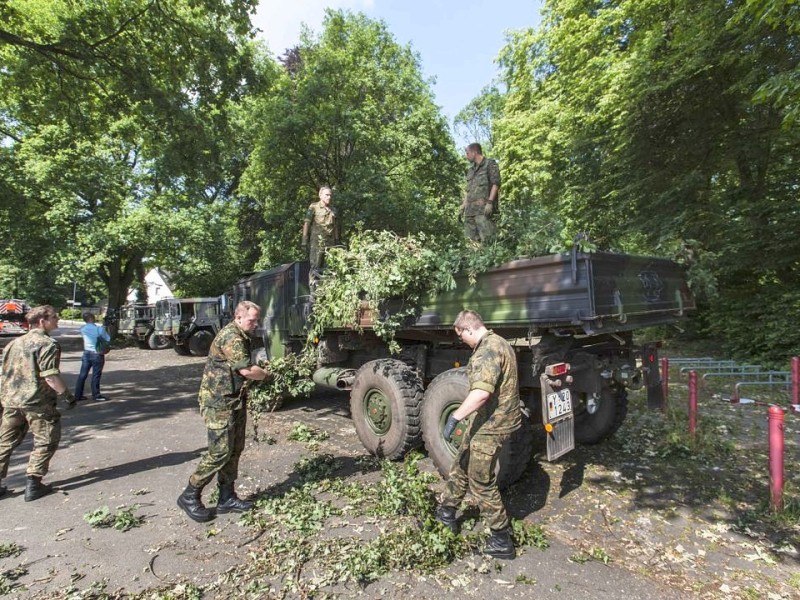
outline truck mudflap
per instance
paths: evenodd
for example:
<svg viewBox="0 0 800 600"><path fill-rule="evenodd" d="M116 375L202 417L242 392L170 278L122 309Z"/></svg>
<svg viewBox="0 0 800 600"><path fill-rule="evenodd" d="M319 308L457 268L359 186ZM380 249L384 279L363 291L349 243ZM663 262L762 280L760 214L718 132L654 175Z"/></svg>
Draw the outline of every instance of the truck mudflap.
<svg viewBox="0 0 800 600"><path fill-rule="evenodd" d="M658 342L642 344L642 370L644 377L646 387L647 403L649 409L663 410L664 398L658 355Z"/></svg>
<svg viewBox="0 0 800 600"><path fill-rule="evenodd" d="M542 418L546 436L547 460L553 461L575 448L575 436L574 431L575 423L572 394L568 385L572 378L568 375L570 367L568 363L556 363L545 368L545 372L540 376L540 383L542 407Z"/></svg>

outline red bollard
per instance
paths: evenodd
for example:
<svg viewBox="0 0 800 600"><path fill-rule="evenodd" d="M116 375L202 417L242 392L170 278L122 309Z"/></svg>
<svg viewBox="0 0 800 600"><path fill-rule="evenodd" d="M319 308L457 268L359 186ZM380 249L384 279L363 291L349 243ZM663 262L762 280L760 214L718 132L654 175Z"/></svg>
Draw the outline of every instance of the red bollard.
<svg viewBox="0 0 800 600"><path fill-rule="evenodd" d="M697 372L693 370L689 372L689 434L693 437L695 437L697 416Z"/></svg>
<svg viewBox="0 0 800 600"><path fill-rule="evenodd" d="M794 356L791 361L792 387L792 392L791 403L795 408L800 402L800 357Z"/></svg>
<svg viewBox="0 0 800 600"><path fill-rule="evenodd" d="M662 357L661 362L661 378L662 384L663 402L662 407L666 412L666 407L668 398L669 384L669 359L666 357Z"/></svg>
<svg viewBox="0 0 800 600"><path fill-rule="evenodd" d="M784 450L784 430L783 426L784 416L783 410L777 406L770 406L768 412L769 460L770 486L770 504L773 512L780 512L783 508Z"/></svg>

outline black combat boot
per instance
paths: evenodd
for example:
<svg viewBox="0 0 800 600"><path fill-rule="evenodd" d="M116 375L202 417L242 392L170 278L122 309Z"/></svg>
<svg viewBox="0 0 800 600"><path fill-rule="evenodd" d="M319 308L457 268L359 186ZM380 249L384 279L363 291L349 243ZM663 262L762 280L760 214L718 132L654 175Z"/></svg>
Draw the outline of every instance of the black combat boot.
<svg viewBox="0 0 800 600"><path fill-rule="evenodd" d="M196 487L189 483L186 488L177 500L178 506L183 509L186 514L192 519L197 522L206 522L211 520L214 516L212 512L204 506L201 499L203 487Z"/></svg>
<svg viewBox="0 0 800 600"><path fill-rule="evenodd" d="M436 510L436 519L450 530L457 535L459 532L459 524L456 515L456 508L442 505L439 505Z"/></svg>
<svg viewBox="0 0 800 600"><path fill-rule="evenodd" d="M512 559L516 556L514 544L511 534L511 528L507 527L500 530L491 529L491 534L486 543L483 553L498 559Z"/></svg>
<svg viewBox="0 0 800 600"><path fill-rule="evenodd" d="M3 486L0 479L0 497L4 496L8 490L7 491L7 487Z"/></svg>
<svg viewBox="0 0 800 600"><path fill-rule="evenodd" d="M53 490L51 485L42 484L40 476L28 476L24 496L24 500L27 502L33 501L51 493Z"/></svg>
<svg viewBox="0 0 800 600"><path fill-rule="evenodd" d="M221 514L232 512L240 513L250 510L254 507L254 502L240 499L236 494L234 487L234 482L224 484L218 483L219 498L217 506L217 512Z"/></svg>

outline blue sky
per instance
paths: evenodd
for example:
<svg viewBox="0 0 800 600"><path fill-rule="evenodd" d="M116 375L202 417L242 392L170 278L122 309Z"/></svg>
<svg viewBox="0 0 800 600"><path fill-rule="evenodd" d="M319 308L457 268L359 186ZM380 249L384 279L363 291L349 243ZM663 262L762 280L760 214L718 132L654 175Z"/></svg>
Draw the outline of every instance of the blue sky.
<svg viewBox="0 0 800 600"><path fill-rule="evenodd" d="M362 12L371 18L384 20L397 41L404 45L409 43L420 54L424 76L437 79L433 89L437 100L449 121L497 75L497 69L494 60L505 43L504 31L538 26L543 0L496 0L491 2L474 0L457 1L451 0L292 0L261 0L257 15L252 19L277 57L298 41L301 22L315 31L320 31L325 7L339 8Z"/></svg>

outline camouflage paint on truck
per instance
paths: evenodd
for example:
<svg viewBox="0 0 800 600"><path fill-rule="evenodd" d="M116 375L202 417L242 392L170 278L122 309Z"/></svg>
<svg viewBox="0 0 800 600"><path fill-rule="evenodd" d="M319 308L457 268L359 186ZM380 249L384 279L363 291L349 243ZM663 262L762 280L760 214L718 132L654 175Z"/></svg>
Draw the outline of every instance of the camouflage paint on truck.
<svg viewBox="0 0 800 600"><path fill-rule="evenodd" d="M441 292L425 301L422 315L409 329L450 328L458 313L467 306L481 314L488 327L508 335L524 335L554 329L587 335L634 330L644 327L673 323L687 311L696 308L682 268L674 262L665 259L598 252L592 253L562 254L512 261L478 275L475 283L471 284L466 276L457 276L454 290ZM361 325L371 325L369 315L365 315Z"/></svg>
<svg viewBox="0 0 800 600"><path fill-rule="evenodd" d="M311 300L308 283L309 262L303 261L283 265L269 270L246 274L233 286L231 303L234 308L241 301L252 301L261 307L261 320L255 333L266 353L267 360L284 356L288 352L298 352L304 343L306 322L311 310Z"/></svg>
<svg viewBox="0 0 800 600"><path fill-rule="evenodd" d="M149 335L152 331L154 326L155 312L155 305L134 304L120 306L118 326L118 333L140 343L146 342Z"/></svg>

